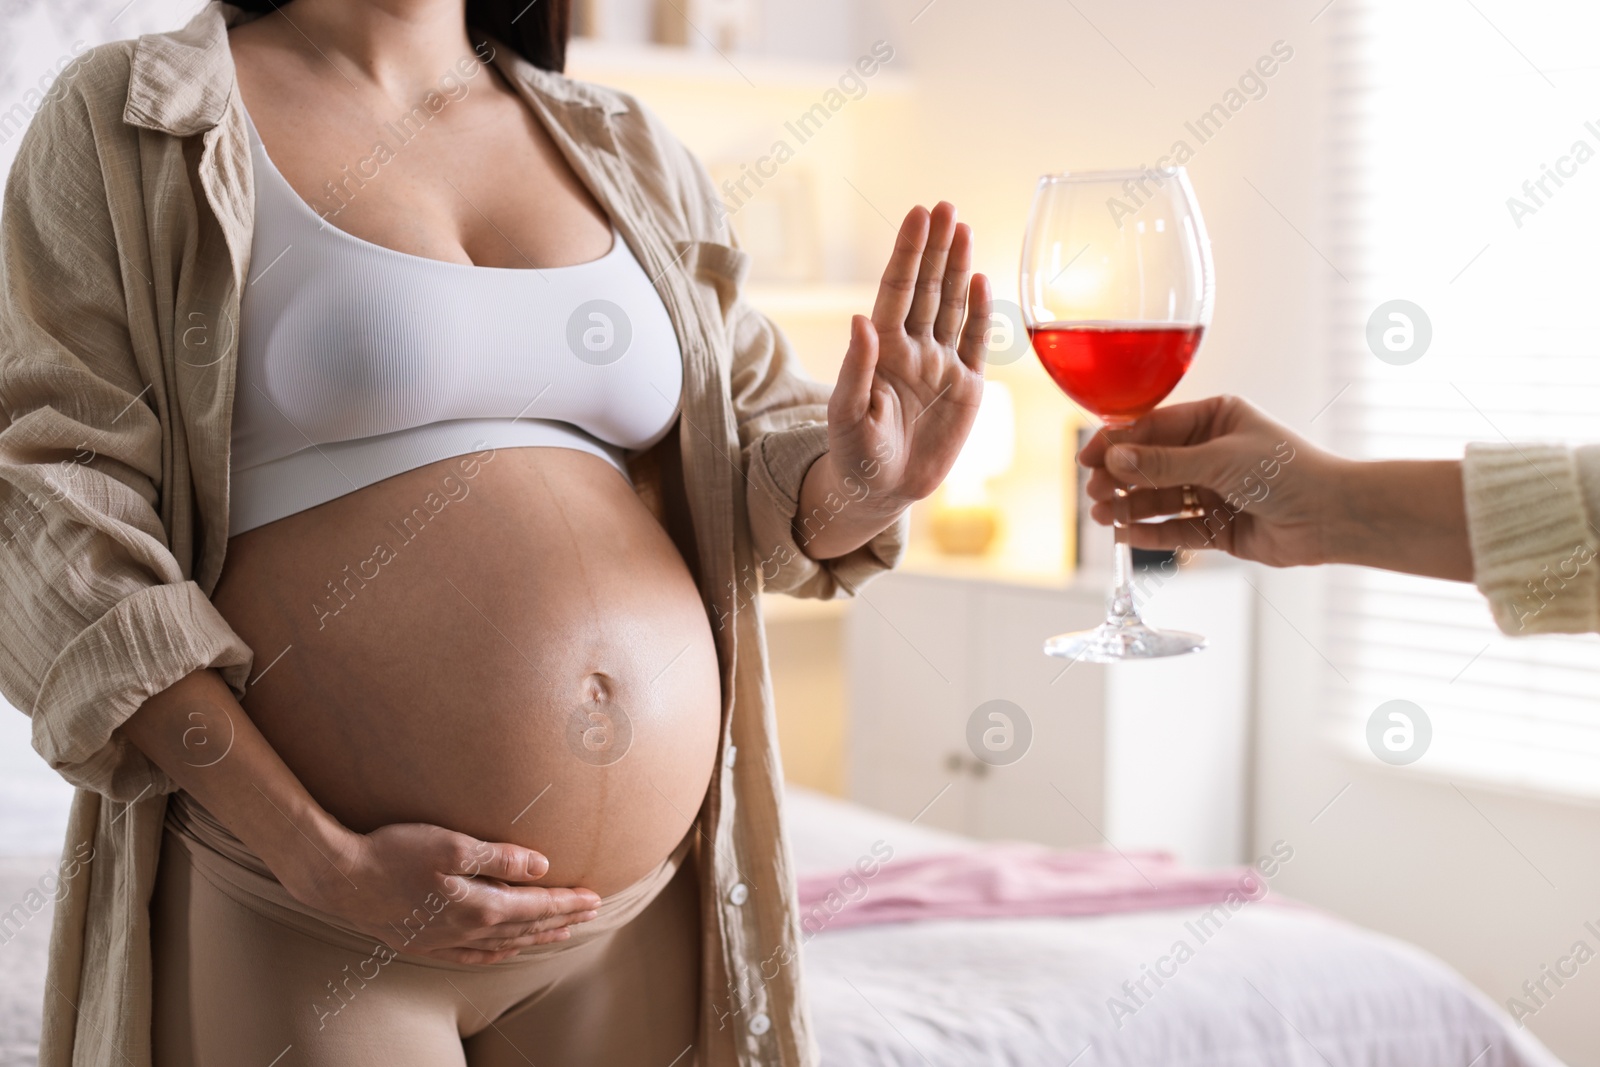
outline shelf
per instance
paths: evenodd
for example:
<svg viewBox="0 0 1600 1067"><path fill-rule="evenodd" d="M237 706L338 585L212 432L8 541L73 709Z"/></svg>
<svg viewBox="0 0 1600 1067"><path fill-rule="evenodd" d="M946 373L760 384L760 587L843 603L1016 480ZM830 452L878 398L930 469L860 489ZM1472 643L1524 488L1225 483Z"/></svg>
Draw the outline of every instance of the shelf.
<svg viewBox="0 0 1600 1067"><path fill-rule="evenodd" d="M964 556L947 555L928 545L913 542L908 548L905 558L897 569L902 572L936 577L1058 589L1074 586L1075 572L1063 565L1052 567L1040 564L1038 560L1009 558L1004 555Z"/></svg>
<svg viewBox="0 0 1600 1067"><path fill-rule="evenodd" d="M567 47L568 73L575 78L607 84L633 84L641 81L672 82L683 86L722 90L729 86L760 90L822 92L835 86L854 61L841 60L836 63L808 61L738 52L720 54L716 51L657 44L611 42L575 37ZM870 77L868 97L907 95L911 84L908 77L892 70L881 70Z"/></svg>
<svg viewBox="0 0 1600 1067"><path fill-rule="evenodd" d="M762 594L761 601L763 618L766 624L841 619L847 609L848 601L844 599L822 600L811 598L798 598L780 594Z"/></svg>
<svg viewBox="0 0 1600 1067"><path fill-rule="evenodd" d="M906 573L961 580L982 581L1009 585L1048 588L1103 598L1110 586L1111 576L1108 568L1053 566L1042 563L1038 557L998 554L975 557L946 555L927 542L914 540L897 570ZM1184 576L1220 574L1226 576L1245 572L1248 565L1219 553L1197 553L1190 556L1179 572Z"/></svg>
<svg viewBox="0 0 1600 1067"><path fill-rule="evenodd" d="M876 287L869 284L825 283L798 283L790 284L754 283L744 287L743 296L753 307L772 317L847 317L854 314L870 314L876 297Z"/></svg>

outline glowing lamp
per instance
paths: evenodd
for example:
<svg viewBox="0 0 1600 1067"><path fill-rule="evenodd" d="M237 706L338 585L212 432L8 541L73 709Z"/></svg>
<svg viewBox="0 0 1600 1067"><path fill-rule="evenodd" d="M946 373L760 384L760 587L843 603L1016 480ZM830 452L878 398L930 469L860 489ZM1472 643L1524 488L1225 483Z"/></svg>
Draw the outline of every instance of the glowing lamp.
<svg viewBox="0 0 1600 1067"><path fill-rule="evenodd" d="M958 459L945 479L933 514L933 536L938 547L947 554L980 555L990 548L999 530L999 514L989 495L987 482L1011 469L1015 450L1015 417L1012 394L1006 384L986 381L978 416Z"/></svg>

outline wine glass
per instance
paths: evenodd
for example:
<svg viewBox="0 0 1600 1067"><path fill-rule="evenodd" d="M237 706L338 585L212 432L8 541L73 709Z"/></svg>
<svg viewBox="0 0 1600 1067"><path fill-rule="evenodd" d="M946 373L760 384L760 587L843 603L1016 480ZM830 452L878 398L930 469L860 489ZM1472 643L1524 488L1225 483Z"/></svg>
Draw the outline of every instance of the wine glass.
<svg viewBox="0 0 1600 1067"><path fill-rule="evenodd" d="M1208 237L1185 170L1177 168L1065 173L1041 177L1032 203L1021 265L1022 311L1035 352L1055 383L1075 402L1101 420L1110 439L1165 398L1187 370L1213 313L1213 276ZM1101 663L1164 657L1198 651L1207 643L1199 634L1154 629L1142 623L1133 600L1131 547L1117 538L1114 577L1105 622L1092 630L1057 635L1044 643L1046 655Z"/></svg>

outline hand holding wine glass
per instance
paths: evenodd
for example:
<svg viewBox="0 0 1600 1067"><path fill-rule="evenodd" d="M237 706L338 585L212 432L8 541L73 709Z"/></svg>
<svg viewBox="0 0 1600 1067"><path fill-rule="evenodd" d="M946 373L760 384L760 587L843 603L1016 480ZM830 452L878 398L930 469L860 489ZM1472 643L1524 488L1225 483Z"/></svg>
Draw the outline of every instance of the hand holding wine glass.
<svg viewBox="0 0 1600 1067"><path fill-rule="evenodd" d="M1279 567L1325 562L1324 540L1342 495L1336 486L1349 462L1320 449L1239 397L1221 396L1160 408L1134 423L1113 443L1103 434L1094 435L1077 460L1091 471L1087 487L1093 521L1124 528L1131 547L1147 549L1219 549L1238 557ZM1205 515L1189 519L1165 518L1180 510L1182 485L1194 487Z"/></svg>
<svg viewBox="0 0 1600 1067"><path fill-rule="evenodd" d="M1188 369L1211 317L1213 296L1210 250L1200 214L1183 168L1059 174L1041 177L1031 210L1022 261L1022 307L1034 349L1055 383L1083 409L1102 420L1111 439L1165 399ZM1197 651L1206 645L1201 635L1153 629L1141 621L1132 597L1130 545L1118 538L1114 582L1105 622L1093 630L1059 635L1046 642L1047 655L1101 662L1162 657ZM1180 487L1180 514L1198 515L1201 502L1192 489Z"/></svg>
<svg viewBox="0 0 1600 1067"><path fill-rule="evenodd" d="M1116 445L1098 433L1082 451L1077 461L1092 471L1087 489L1096 523L1121 525L1132 547L1155 549L1219 549L1241 558L1277 567L1343 562L1466 582L1474 577L1474 564L1467 531L1462 465L1459 460L1352 460L1319 448L1240 397L1221 396L1157 409L1120 433ZM1205 515L1195 519L1165 519L1180 505L1183 485L1194 487Z"/></svg>

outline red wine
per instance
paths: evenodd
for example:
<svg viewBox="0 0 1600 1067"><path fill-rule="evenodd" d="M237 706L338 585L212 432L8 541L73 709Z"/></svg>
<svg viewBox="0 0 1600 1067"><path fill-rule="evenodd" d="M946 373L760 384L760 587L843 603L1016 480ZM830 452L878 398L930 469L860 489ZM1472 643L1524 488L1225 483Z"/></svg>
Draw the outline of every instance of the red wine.
<svg viewBox="0 0 1600 1067"><path fill-rule="evenodd" d="M1147 413L1169 394L1188 369L1205 327L1110 322L1086 324L1048 324L1030 329L1031 342L1044 367L1059 387L1088 411L1110 422L1130 421Z"/></svg>

